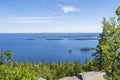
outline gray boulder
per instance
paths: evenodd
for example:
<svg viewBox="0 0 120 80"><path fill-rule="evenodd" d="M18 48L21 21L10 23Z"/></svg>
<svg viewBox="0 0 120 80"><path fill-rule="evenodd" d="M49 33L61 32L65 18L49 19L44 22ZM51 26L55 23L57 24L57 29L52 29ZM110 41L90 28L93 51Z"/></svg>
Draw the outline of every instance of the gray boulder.
<svg viewBox="0 0 120 80"><path fill-rule="evenodd" d="M79 74L78 77L79 79L86 80L104 80L103 74L104 76L105 74L106 73L97 71L93 71L91 72L84 72Z"/></svg>
<svg viewBox="0 0 120 80"><path fill-rule="evenodd" d="M72 77L67 77L59 79L60 80L82 80L77 78L79 77L74 76Z"/></svg>

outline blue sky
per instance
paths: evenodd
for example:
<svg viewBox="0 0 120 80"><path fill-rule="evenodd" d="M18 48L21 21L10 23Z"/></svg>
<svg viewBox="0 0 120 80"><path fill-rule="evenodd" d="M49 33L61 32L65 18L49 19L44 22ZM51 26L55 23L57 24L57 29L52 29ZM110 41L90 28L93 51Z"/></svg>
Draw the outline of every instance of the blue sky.
<svg viewBox="0 0 120 80"><path fill-rule="evenodd" d="M79 33L88 32L101 32L102 30L102 26L101 22L103 18L104 17L108 18L113 16L117 16L115 14L116 7L120 6L120 0L0 0L0 33L45 33L58 32L62 33L69 32L81 32Z"/></svg>

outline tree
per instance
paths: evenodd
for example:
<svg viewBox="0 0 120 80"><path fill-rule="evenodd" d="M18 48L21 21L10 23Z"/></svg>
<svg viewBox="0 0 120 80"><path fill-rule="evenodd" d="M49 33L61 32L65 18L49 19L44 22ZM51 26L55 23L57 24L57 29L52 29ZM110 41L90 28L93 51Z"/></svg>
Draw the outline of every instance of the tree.
<svg viewBox="0 0 120 80"><path fill-rule="evenodd" d="M4 52L4 56L7 57L8 61L11 61L13 56L13 52L10 50L8 50Z"/></svg>
<svg viewBox="0 0 120 80"><path fill-rule="evenodd" d="M2 52L0 52L0 64L3 64L4 60L3 59L4 53Z"/></svg>
<svg viewBox="0 0 120 80"><path fill-rule="evenodd" d="M99 41L98 41L99 43L97 47L96 52L92 55L95 56L94 62L97 62L95 63L99 66L97 66L99 70L104 69L102 70L107 70L107 72L110 72L112 76L112 80L114 80L114 73L116 70L118 63L119 65L120 56L119 58L120 52L120 24L115 21L115 18L111 18L108 22L104 17L103 24L103 30L101 34L99 36Z"/></svg>
<svg viewBox="0 0 120 80"><path fill-rule="evenodd" d="M120 20L120 5L116 10L116 12L115 12L118 17L118 20Z"/></svg>
<svg viewBox="0 0 120 80"><path fill-rule="evenodd" d="M9 61L11 61L13 56L13 52L9 50L8 50L4 52L1 52L0 55L0 64L3 64L6 59Z"/></svg>
<svg viewBox="0 0 120 80"><path fill-rule="evenodd" d="M107 36L108 32L107 32L109 28L108 23L106 23L106 19L104 17L103 19L103 23L102 21L103 26L103 30L101 34L99 34L99 35L98 39L99 37L98 45L96 49L96 52L92 54L94 55L92 56L96 56L95 57L94 61L96 66L99 71L102 71L100 70L104 69L105 65L105 61L106 57L105 59L106 55L104 54L106 54L103 50L107 48L106 43L107 45ZM104 65L104 66L103 67L103 65Z"/></svg>

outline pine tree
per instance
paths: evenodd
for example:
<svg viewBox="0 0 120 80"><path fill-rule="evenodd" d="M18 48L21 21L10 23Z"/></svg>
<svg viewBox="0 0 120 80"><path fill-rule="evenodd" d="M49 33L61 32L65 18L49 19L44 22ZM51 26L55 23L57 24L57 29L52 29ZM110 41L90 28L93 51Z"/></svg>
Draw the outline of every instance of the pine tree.
<svg viewBox="0 0 120 80"><path fill-rule="evenodd" d="M107 58L104 58L108 55L104 55L107 53L103 51L103 50L107 48L106 43L107 45L107 33L108 35L107 31L109 26L108 27L108 23L106 23L106 19L104 17L103 19L103 23L102 21L103 26L103 30L101 34L100 34L98 38L99 38L98 45L96 49L96 51L97 52L93 53L93 55L95 58L95 60L94 61L96 66L99 71L102 71L100 70L104 69L105 63L105 59ZM104 66L103 67L103 65L104 65Z"/></svg>
<svg viewBox="0 0 120 80"><path fill-rule="evenodd" d="M112 80L114 80L114 76L115 74L114 72L118 69L117 67L119 63L120 59L119 55L120 57L120 24L115 21L115 18L110 18L110 19L108 22L104 17L103 24L103 31L99 36L99 41L98 41L99 43L97 47L96 52L92 55L95 56L94 62L95 62L96 65L97 63L97 67L101 72L101 68L102 69L110 73L111 73L112 77Z"/></svg>

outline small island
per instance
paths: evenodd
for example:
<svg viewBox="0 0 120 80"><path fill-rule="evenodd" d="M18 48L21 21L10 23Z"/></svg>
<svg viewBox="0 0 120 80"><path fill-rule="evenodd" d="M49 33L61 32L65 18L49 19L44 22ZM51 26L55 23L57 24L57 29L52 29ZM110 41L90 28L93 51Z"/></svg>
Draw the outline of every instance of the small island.
<svg viewBox="0 0 120 80"><path fill-rule="evenodd" d="M47 38L49 39L45 39L48 40L64 40L61 38Z"/></svg>
<svg viewBox="0 0 120 80"><path fill-rule="evenodd" d="M29 39L24 39L27 40L36 40L32 38L27 38Z"/></svg>
<svg viewBox="0 0 120 80"><path fill-rule="evenodd" d="M82 51L88 51L95 50L95 48L89 47L85 47L80 49Z"/></svg>
<svg viewBox="0 0 120 80"><path fill-rule="evenodd" d="M69 48L68 52L71 53L74 51L70 49Z"/></svg>

